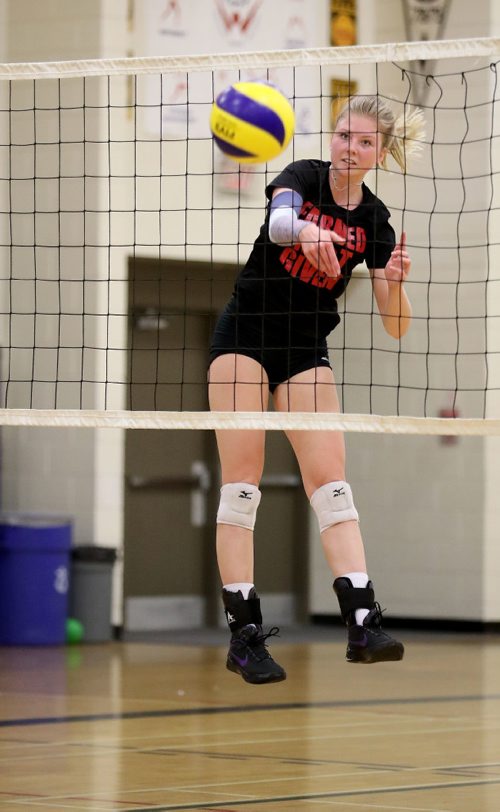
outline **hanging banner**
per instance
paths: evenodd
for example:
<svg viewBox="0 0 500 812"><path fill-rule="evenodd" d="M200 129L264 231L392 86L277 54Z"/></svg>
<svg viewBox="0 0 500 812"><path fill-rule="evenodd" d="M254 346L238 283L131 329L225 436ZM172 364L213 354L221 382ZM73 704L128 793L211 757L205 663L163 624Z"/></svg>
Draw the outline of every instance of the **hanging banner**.
<svg viewBox="0 0 500 812"><path fill-rule="evenodd" d="M442 36L451 0L403 0L405 19L407 38L410 41L420 41L439 40Z"/></svg>
<svg viewBox="0 0 500 812"><path fill-rule="evenodd" d="M311 0L130 0L134 5L133 24L138 51L145 56L221 53L309 48L328 45L328 26L329 0L316 0L315 13L311 14ZM142 77L130 89L131 107L135 103L142 112L137 121L147 137L161 135L161 139L180 143L186 138L201 142L210 136L209 121L212 99L232 82L239 80L267 80L273 82L288 98L293 99L296 119L296 134L304 149L309 136L313 140L318 130L316 105L304 88L301 76L297 78L290 68L265 69L257 66L239 71L224 69L214 71L186 72ZM216 150L214 160L218 186L231 194L250 194L255 170L253 165L242 168ZM354 0L350 0L345 7L352 11Z"/></svg>
<svg viewBox="0 0 500 812"><path fill-rule="evenodd" d="M224 53L239 51L286 50L326 45L323 15L311 15L308 0L203 0L204 13L200 15L200 0L136 0L135 24L141 53L153 56L191 54ZM190 76L180 73L151 78L142 122L149 132L157 132L161 126L162 137L175 139L184 137L188 129L191 137L201 137L206 133L209 111L199 100L209 98L208 78L194 74ZM216 71L213 92L218 93L228 83L237 79L267 79L275 83L286 95L291 96L294 90L289 71L278 69L271 71L248 68L239 75L237 71ZM299 100L297 113L298 119L306 119L307 100ZM327 12L327 0L322 0L323 10ZM161 111L154 103L161 98Z"/></svg>
<svg viewBox="0 0 500 812"><path fill-rule="evenodd" d="M311 16L306 0L203 0L204 13L200 13L201 0L141 0L140 5L137 1L135 20L141 30L141 50L145 55L226 53L235 51L264 50L280 50L286 48L298 48L327 44L318 40L321 20Z"/></svg>
<svg viewBox="0 0 500 812"><path fill-rule="evenodd" d="M245 43L253 37L254 31L259 25L261 21L260 11L264 0L215 0L216 15L221 37L227 44L239 49L245 50Z"/></svg>
<svg viewBox="0 0 500 812"><path fill-rule="evenodd" d="M448 14L451 4L451 0L403 0L407 41L428 41L442 39ZM430 85L427 77L433 73L435 65L434 61L420 60L409 65L421 75L412 75L412 97L416 104L424 105L428 95Z"/></svg>
<svg viewBox="0 0 500 812"><path fill-rule="evenodd" d="M330 45L339 47L356 45L357 40L356 7L356 0L330 0Z"/></svg>

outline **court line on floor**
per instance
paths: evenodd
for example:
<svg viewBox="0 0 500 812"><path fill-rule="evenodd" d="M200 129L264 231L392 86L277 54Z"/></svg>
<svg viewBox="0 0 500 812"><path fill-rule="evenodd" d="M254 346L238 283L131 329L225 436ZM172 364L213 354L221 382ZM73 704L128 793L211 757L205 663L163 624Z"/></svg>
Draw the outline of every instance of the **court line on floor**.
<svg viewBox="0 0 500 812"><path fill-rule="evenodd" d="M262 806L267 804L288 803L298 801L318 801L322 799L330 799L366 796L424 791L439 789L443 790L470 787L486 786L500 783L500 779L448 782L442 782L396 786L392 785L384 787L341 790L330 792L313 793L279 796L272 796L257 798L222 800L168 804L164 805L151 804L145 807L129 806L122 812L187 812L191 810L214 810L218 812L236 812L243 807L254 805ZM68 806L67 804L54 803L50 796L46 799L32 800L28 805L34 808L46 804L49 799L54 808L78 808L83 809L87 807ZM99 807L103 810L110 807ZM14 805L19 802L14 800Z"/></svg>
<svg viewBox="0 0 500 812"><path fill-rule="evenodd" d="M32 795L12 800L16 804L27 800L32 805L50 803L59 808L78 808L62 802L77 801L92 801L92 803L111 803L124 805L123 812L140 812L185 809L213 809L213 803L221 805L226 809L228 804L270 803L275 801L308 800L320 801L348 795L364 795L374 793L405 791L446 787L476 786L500 783L500 777L484 778L471 776L470 780L440 782L408 785L392 785L388 787L351 789L316 793L269 796L262 798L247 795L239 799L235 797L235 788L239 785L248 785L248 779L235 781L199 784L160 786L130 790L122 790L121 796L148 793L169 792L217 794L217 801L176 802L175 804L158 806L155 802L148 803L142 799L137 807L131 799L118 801L102 797L103 792L75 796L66 794ZM500 766L500 762L446 765L407 767L400 770L398 765L395 771L403 773L421 773L429 771L446 774L451 770L467 766ZM290 781L290 777L271 778L267 777L262 779L252 779L252 785L277 782ZM351 772L335 773L335 780L359 774L358 770ZM314 775L315 780L332 777L331 773ZM353 761L352 766L366 767L369 774L373 773L370 765L356 765ZM388 765L384 772L394 772L394 766ZM233 788L231 792L221 790L221 787ZM13 793L3 792L0 795L9 796ZM302 781L304 776L297 776L297 780ZM377 775L381 774L381 770L376 770ZM227 801L223 796L230 796Z"/></svg>
<svg viewBox="0 0 500 812"><path fill-rule="evenodd" d="M500 784L500 779L483 780L454 782L445 782L397 786L389 786L377 788L368 788L305 794L236 800L229 801L199 802L183 804L170 804L158 806L138 807L132 806L122 812L181 812L189 810L209 810L215 808L220 810L231 809L235 811L244 806L277 803L288 803L296 801L310 801L328 798L332 799L349 797L378 795L386 793L395 794L399 792L423 791L437 789L450 789L473 786L486 786L492 784Z"/></svg>
<svg viewBox="0 0 500 812"><path fill-rule="evenodd" d="M481 695L471 695L389 698L358 700L348 700L251 705L222 706L218 707L176 708L160 710L126 711L122 712L61 716L20 718L7 720L0 720L0 728L18 727L57 724L115 720L120 721L137 719L219 715L241 713L270 712L288 710L306 710L328 708L366 707L465 702L500 700L500 693Z"/></svg>

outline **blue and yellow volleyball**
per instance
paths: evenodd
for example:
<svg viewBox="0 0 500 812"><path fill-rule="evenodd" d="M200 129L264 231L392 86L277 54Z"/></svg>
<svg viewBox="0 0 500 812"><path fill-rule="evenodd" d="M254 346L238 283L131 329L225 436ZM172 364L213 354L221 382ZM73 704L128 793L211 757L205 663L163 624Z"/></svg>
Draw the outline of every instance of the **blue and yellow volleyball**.
<svg viewBox="0 0 500 812"><path fill-rule="evenodd" d="M212 107L210 122L210 129L217 145L228 158L240 163L264 163L276 157L286 148L294 133L295 123L294 111L289 101L277 87L266 81L240 81L229 86L218 95Z"/></svg>

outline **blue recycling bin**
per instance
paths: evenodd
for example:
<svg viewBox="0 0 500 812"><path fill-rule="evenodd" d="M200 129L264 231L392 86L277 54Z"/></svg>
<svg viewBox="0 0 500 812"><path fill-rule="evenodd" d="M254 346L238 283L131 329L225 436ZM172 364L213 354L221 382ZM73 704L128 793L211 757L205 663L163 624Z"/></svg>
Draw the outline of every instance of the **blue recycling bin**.
<svg viewBox="0 0 500 812"><path fill-rule="evenodd" d="M72 535L72 521L66 517L51 515L0 513L0 645L56 645L65 643L65 630L68 608L69 564Z"/></svg>

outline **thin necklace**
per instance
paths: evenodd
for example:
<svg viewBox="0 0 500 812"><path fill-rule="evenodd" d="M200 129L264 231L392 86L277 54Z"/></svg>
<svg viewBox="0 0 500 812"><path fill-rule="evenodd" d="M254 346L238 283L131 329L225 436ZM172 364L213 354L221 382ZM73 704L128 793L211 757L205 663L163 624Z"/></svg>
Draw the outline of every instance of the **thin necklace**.
<svg viewBox="0 0 500 812"><path fill-rule="evenodd" d="M334 188L337 191L342 192L349 188L351 185L361 187L363 182L363 181L356 183L351 184L347 183L347 185L343 187L339 187L337 184L337 180L334 174L332 169L330 169L330 172Z"/></svg>

